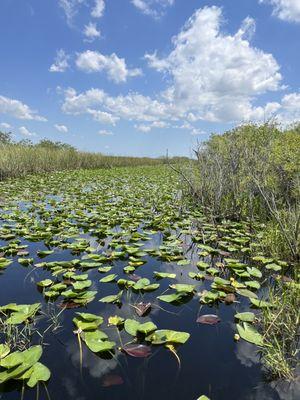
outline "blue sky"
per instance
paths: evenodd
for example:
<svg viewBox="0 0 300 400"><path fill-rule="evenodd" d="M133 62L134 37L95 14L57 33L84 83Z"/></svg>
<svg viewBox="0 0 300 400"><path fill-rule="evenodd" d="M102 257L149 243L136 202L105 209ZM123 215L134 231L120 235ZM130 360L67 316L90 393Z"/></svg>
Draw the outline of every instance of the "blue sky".
<svg viewBox="0 0 300 400"><path fill-rule="evenodd" d="M272 118L284 126L300 120L300 56L300 0L294 0L43 0L0 0L0 130L12 131L17 139L28 138L35 142L45 137L70 143L81 149L115 154L157 156L165 154L167 148L172 155L190 155L195 142L207 139L211 132L222 132L237 124L250 120L259 122Z"/></svg>

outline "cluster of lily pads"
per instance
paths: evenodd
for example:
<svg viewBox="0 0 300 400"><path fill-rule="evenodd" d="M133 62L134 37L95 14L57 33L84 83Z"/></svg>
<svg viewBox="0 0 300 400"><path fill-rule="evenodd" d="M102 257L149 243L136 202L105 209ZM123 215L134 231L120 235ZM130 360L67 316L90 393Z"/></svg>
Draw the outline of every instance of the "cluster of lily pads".
<svg viewBox="0 0 300 400"><path fill-rule="evenodd" d="M217 224L210 223L202 212L181 199L179 182L173 172L163 167L140 167L95 171L80 171L55 173L47 176L34 176L20 180L8 181L3 185L2 198L0 205L0 272L5 273L5 268L15 268L13 263L48 274L48 278L38 280L36 284L45 302L52 301L64 310L88 307L89 303L96 301L121 307L129 294L146 297L151 292L157 293L155 302L177 306L198 298L201 306L216 307L218 303L242 305L250 308L235 314L236 330L235 340L242 339L263 347L263 337L256 326L259 321L257 309L273 306L262 296L261 285L273 279L285 279L286 284L293 284L284 273L289 266L286 262L267 258L257 252L260 230L246 222L242 223L223 221ZM153 321L140 322L140 318L151 313L153 300L132 303L138 318L124 318L118 315L112 316L107 320L107 326L115 326L119 331L123 330L133 338L128 344L117 344L100 328L104 321L103 316L78 310L73 319L77 336L94 353L121 351L135 357L148 357L151 353L151 346L162 345L175 353L178 345L186 343L190 333L158 328ZM23 379L32 387L40 380L46 381L50 376L48 369L38 362L41 355L41 346L32 347L22 352L11 352L3 342L0 346L0 383L10 379ZM7 316L5 323L24 323L34 317L42 304L23 305L9 304L0 307L0 311ZM157 268L152 271L152 280L142 276L150 259L175 267L171 272ZM198 323L213 324L221 321L216 314L203 314L196 319ZM112 289L111 295L100 297L97 288L108 284ZM167 291L161 292L160 280L170 282ZM96 270L100 275L96 281L89 276ZM32 251L31 245L34 241L40 248L36 251ZM180 281L183 275L190 283Z"/></svg>

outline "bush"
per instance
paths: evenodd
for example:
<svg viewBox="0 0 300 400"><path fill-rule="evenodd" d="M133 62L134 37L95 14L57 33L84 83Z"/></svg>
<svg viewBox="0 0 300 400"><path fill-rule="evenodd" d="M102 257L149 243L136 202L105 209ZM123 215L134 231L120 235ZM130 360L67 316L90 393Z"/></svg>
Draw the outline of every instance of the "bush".
<svg viewBox="0 0 300 400"><path fill-rule="evenodd" d="M292 259L299 261L300 221L300 131L299 126L283 131L279 130L277 126L272 124L257 125L251 124L238 127L221 135L213 134L208 141L198 147L195 152L197 157L197 171L193 175L194 192L197 199L213 219L228 218L236 220L246 219L264 221L276 231L276 243L281 242L281 246Z"/></svg>

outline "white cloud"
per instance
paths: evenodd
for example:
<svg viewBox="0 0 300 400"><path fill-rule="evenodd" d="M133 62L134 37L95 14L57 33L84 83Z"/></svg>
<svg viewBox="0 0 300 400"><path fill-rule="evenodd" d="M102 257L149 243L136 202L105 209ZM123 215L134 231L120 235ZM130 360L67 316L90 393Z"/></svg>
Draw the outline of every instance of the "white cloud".
<svg viewBox="0 0 300 400"><path fill-rule="evenodd" d="M134 128L139 131L142 132L146 133L151 131L151 126L142 124L138 125L134 125Z"/></svg>
<svg viewBox="0 0 300 400"><path fill-rule="evenodd" d="M104 91L99 89L91 89L81 94L77 95L75 89L69 88L64 92L65 96L65 101L62 107L63 111L68 114L77 115L88 112L87 110L95 107L102 104L106 95Z"/></svg>
<svg viewBox="0 0 300 400"><path fill-rule="evenodd" d="M103 16L105 8L105 4L104 0L95 0L95 4L94 7L91 12L91 16L95 18L101 18Z"/></svg>
<svg viewBox="0 0 300 400"><path fill-rule="evenodd" d="M36 111L31 109L25 104L18 100L8 98L0 95L0 113L6 114L18 119L30 120L45 121L47 119L43 117L38 115Z"/></svg>
<svg viewBox="0 0 300 400"><path fill-rule="evenodd" d="M200 135L204 135L208 133L200 129L194 128L191 130L191 135L195 136Z"/></svg>
<svg viewBox="0 0 300 400"><path fill-rule="evenodd" d="M68 132L68 128L64 125L55 124L54 126L56 130L60 131L58 132L66 133Z"/></svg>
<svg viewBox="0 0 300 400"><path fill-rule="evenodd" d="M98 130L98 134L102 136L111 136L115 134L111 131L104 130L100 130L99 132Z"/></svg>
<svg viewBox="0 0 300 400"><path fill-rule="evenodd" d="M221 29L222 14L220 8L213 6L197 10L185 25L181 32L172 40L174 48L168 56L159 59L156 54L145 54L150 66L160 72L166 72L172 78L172 84L165 93L165 97L193 113L196 119L204 119L214 121L234 121L249 118L253 112L251 102L254 97L268 91L278 90L280 86L281 76L278 65L273 56L251 46L248 38L254 33L254 21L248 17L243 23L241 27L235 35L222 34Z"/></svg>
<svg viewBox="0 0 300 400"><path fill-rule="evenodd" d="M64 72L69 66L69 65L68 61L70 57L67 55L63 49L61 49L57 51L56 56L54 63L50 66L49 71L52 72Z"/></svg>
<svg viewBox="0 0 300 400"><path fill-rule="evenodd" d="M98 110L88 109L87 112L91 115L92 115L94 120L98 122L100 122L104 124L109 124L115 126L116 122L120 119L118 118L120 117L114 116L110 113Z"/></svg>
<svg viewBox="0 0 300 400"><path fill-rule="evenodd" d="M284 126L295 123L300 121L300 92L296 93L292 93L284 95L282 99L280 104L276 103L269 103L268 105L270 110L269 115L277 117L277 120L283 124ZM270 105L277 107L274 111L270 109Z"/></svg>
<svg viewBox="0 0 300 400"><path fill-rule="evenodd" d="M125 96L121 95L114 97L109 95L102 90L98 89L91 89L78 95L75 90L70 88L65 91L65 100L62 107L63 112L74 115L85 114L96 116L98 112L102 113L103 112L109 113L113 118L118 119L122 118L126 120L153 122L172 117L173 112L176 119L177 108L173 109L171 106L152 98L136 93L130 93Z"/></svg>
<svg viewBox="0 0 300 400"><path fill-rule="evenodd" d="M169 124L167 122L163 121L153 121L151 125L152 128L165 128L169 127Z"/></svg>
<svg viewBox="0 0 300 400"><path fill-rule="evenodd" d="M120 58L114 53L110 55L104 55L99 52L88 50L84 52L79 54L76 61L77 68L85 72L98 72L105 71L107 74L109 79L117 83L126 82L128 77L133 77L141 75L142 73L140 69L128 69L125 60L122 58Z"/></svg>
<svg viewBox="0 0 300 400"><path fill-rule="evenodd" d="M222 15L221 9L213 6L197 10L173 40L173 50L164 57L159 58L156 52L145 56L151 67L167 76L167 86L165 90L152 97L135 92L114 96L109 95L100 89L91 89L79 94L73 89L66 90L63 111L70 114L88 114L97 120L109 114L108 118L115 122L120 119L134 121L137 128L146 131L156 128L177 127L181 129L188 129L194 134L202 134L192 124L203 120L215 122L238 123L253 120L263 120L266 115L278 111L282 106L275 102L260 106L255 105L261 95L273 91L282 90L280 68L273 56L251 45L250 40L255 31L255 21L249 17L245 19L236 33L232 35L223 33L221 29ZM115 55L105 56L95 51L87 51L78 55L77 67L86 71L105 71L111 79L119 82L127 79L130 74L124 61Z"/></svg>
<svg viewBox="0 0 300 400"><path fill-rule="evenodd" d="M73 20L74 18L77 14L79 5L85 2L85 0L58 0L58 3L59 5L63 10L65 14L68 25L71 27L73 26Z"/></svg>
<svg viewBox="0 0 300 400"><path fill-rule="evenodd" d="M161 17L163 15L164 11L168 6L172 6L173 5L175 0L131 0L131 3L140 11L144 14L147 15L157 18Z"/></svg>
<svg viewBox="0 0 300 400"><path fill-rule="evenodd" d="M94 23L90 22L87 26L86 24L83 32L84 34L88 39L86 40L90 41L94 41L93 40L100 37L101 35L101 34L100 30L97 30L97 26L96 23Z"/></svg>
<svg viewBox="0 0 300 400"><path fill-rule="evenodd" d="M10 129L11 127L11 125L7 123L3 122L0 124L2 128L6 129Z"/></svg>
<svg viewBox="0 0 300 400"><path fill-rule="evenodd" d="M276 16L280 19L286 21L299 23L300 21L300 1L298 0L259 0L260 4L261 3L269 4L273 6L273 12L272 14Z"/></svg>
<svg viewBox="0 0 300 400"><path fill-rule="evenodd" d="M19 128L20 135L21 134L25 136L37 136L37 134L28 130L25 126L23 126Z"/></svg>

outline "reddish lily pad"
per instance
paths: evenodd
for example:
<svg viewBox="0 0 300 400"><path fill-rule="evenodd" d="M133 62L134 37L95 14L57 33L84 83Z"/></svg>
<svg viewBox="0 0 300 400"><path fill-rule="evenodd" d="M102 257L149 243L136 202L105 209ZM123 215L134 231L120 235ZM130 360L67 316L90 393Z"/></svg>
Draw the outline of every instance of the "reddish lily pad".
<svg viewBox="0 0 300 400"><path fill-rule="evenodd" d="M205 314L207 315L202 315L197 318L196 322L199 323L211 325L214 325L220 322L221 320L217 315L211 314Z"/></svg>
<svg viewBox="0 0 300 400"><path fill-rule="evenodd" d="M151 355L151 348L148 346L140 344L129 344L127 345L126 345L122 348L125 353L133 357L140 358L145 358Z"/></svg>

